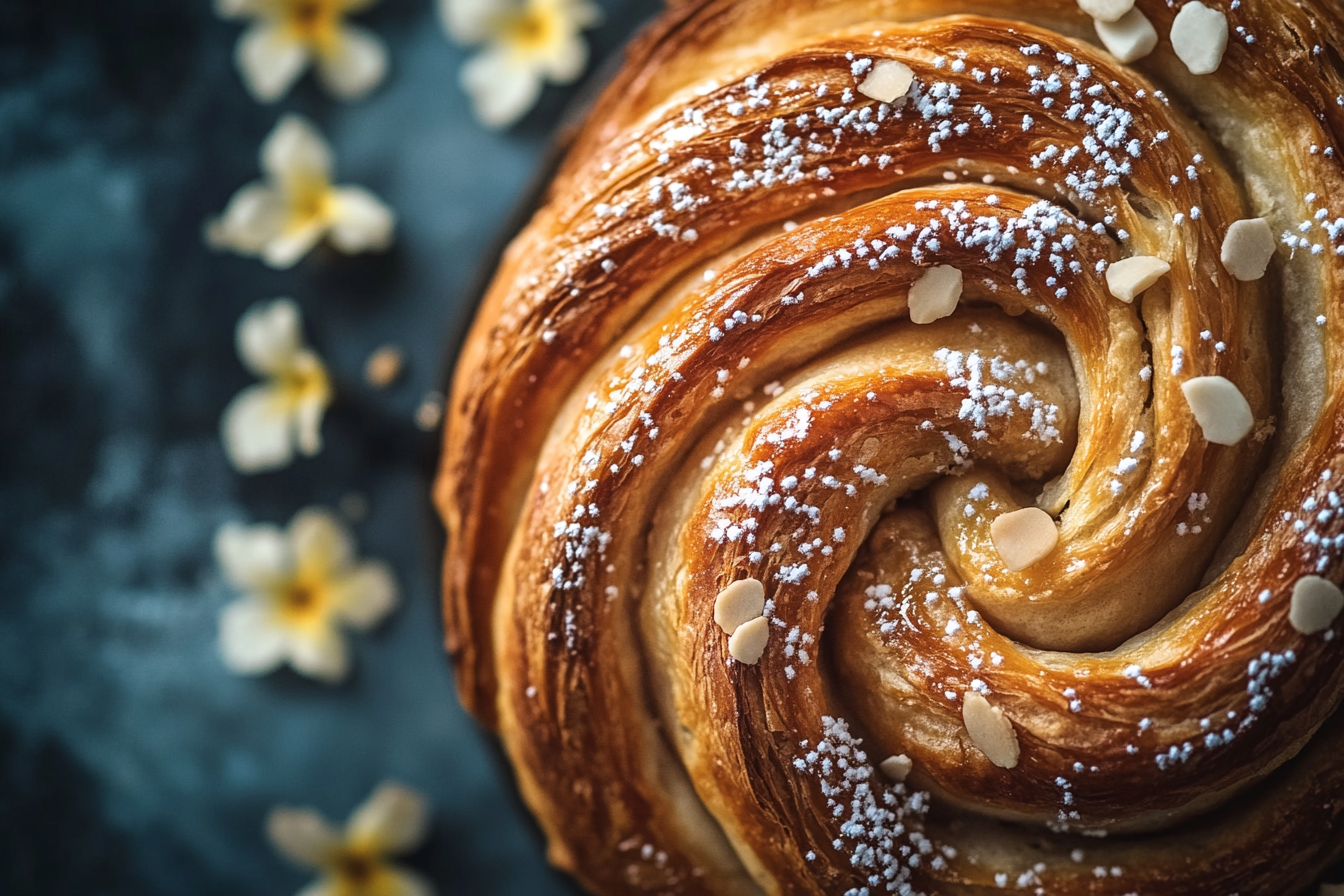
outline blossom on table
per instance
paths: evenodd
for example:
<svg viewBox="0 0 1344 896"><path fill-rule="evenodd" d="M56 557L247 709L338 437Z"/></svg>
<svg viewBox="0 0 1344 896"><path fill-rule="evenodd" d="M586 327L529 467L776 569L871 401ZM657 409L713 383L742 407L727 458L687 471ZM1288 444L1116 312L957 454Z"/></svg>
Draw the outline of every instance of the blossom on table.
<svg viewBox="0 0 1344 896"><path fill-rule="evenodd" d="M384 79L388 65L387 51L382 41L370 31L344 22L347 14L370 7L378 0L215 0L216 13L226 19L253 19L236 46L235 62L251 95L260 102L273 102L283 97L307 68L315 62L318 78L328 91L342 99L354 100L368 93Z"/></svg>
<svg viewBox="0 0 1344 896"><path fill-rule="evenodd" d="M517 121L538 101L544 81L567 85L578 78L587 64L588 48L580 32L600 22L600 8L587 0L439 0L442 21L452 40L467 45L485 44L483 50L466 62L459 77L480 121L491 128L503 128Z"/></svg>
<svg viewBox="0 0 1344 896"><path fill-rule="evenodd" d="M223 609L220 619L219 646L226 665L236 673L250 675L264 674L287 662L299 673L331 684L346 677L349 663L342 627L367 631L385 617L397 604L397 587L389 566L379 561L356 561L352 537L333 514L321 508L307 508L296 514L285 531L270 524L250 525L227 523L218 530L214 543L215 556L227 580L243 595Z"/></svg>
<svg viewBox="0 0 1344 896"><path fill-rule="evenodd" d="M348 254L388 248L396 222L389 207L363 187L331 185L333 162L330 147L310 122L298 115L285 115L261 146L260 165L266 179L246 184L235 193L221 216L206 223L205 238L210 247L260 257L272 268L291 267L325 237L337 249Z"/></svg>
<svg viewBox="0 0 1344 896"><path fill-rule="evenodd" d="M321 877L302 891L300 896L432 896L434 888L420 876L387 861L387 857L410 852L424 840L427 826L427 808L424 798L413 790L394 782L384 782L352 813L342 833L317 812L309 808L276 807L269 814L266 825L267 835L278 852L298 865L321 871Z"/></svg>
<svg viewBox="0 0 1344 896"><path fill-rule="evenodd" d="M227 406L221 418L221 436L227 456L235 468L245 473L273 470L289 465L296 452L310 457L321 451L320 425L333 394L327 371L318 355L303 342L300 311L294 301L284 298L251 306L239 320L235 333L236 350L244 365L263 380L241 391Z"/></svg>

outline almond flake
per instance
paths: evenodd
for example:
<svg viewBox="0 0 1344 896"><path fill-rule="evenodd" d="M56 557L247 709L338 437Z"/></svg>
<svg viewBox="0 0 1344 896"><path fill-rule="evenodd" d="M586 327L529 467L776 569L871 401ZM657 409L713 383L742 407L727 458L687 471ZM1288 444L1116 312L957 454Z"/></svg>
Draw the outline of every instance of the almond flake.
<svg viewBox="0 0 1344 896"><path fill-rule="evenodd" d="M905 754L891 755L880 762L879 768L887 777L896 782L903 782L911 771L913 766L912 760Z"/></svg>
<svg viewBox="0 0 1344 896"><path fill-rule="evenodd" d="M1020 571L1033 565L1051 553L1058 543L1058 530L1052 517L1041 508L1027 507L999 515L991 522L990 531L991 539L1005 566L1011 571Z"/></svg>
<svg viewBox="0 0 1344 896"><path fill-rule="evenodd" d="M1151 286L1170 270L1170 264L1155 256L1137 255L1112 263L1106 270L1106 278L1107 286L1112 295L1124 302L1131 303L1135 297Z"/></svg>
<svg viewBox="0 0 1344 896"><path fill-rule="evenodd" d="M714 620L725 633L730 636L743 624L762 615L765 603L765 593L763 584L755 578L746 578L731 583L717 595L714 608Z"/></svg>
<svg viewBox="0 0 1344 896"><path fill-rule="evenodd" d="M1204 75L1217 71L1228 43L1228 23L1224 13L1206 6L1198 0L1184 4L1175 17L1171 29L1170 36L1174 51L1193 75Z"/></svg>
<svg viewBox="0 0 1344 896"><path fill-rule="evenodd" d="M756 665L763 653L769 637L769 623L765 617L759 616L740 625L729 639L729 653L735 659L743 664Z"/></svg>
<svg viewBox="0 0 1344 896"><path fill-rule="evenodd" d="M908 296L909 315L912 322L918 324L926 324L948 316L955 310L962 291L962 271L952 266L938 265L930 268L911 286Z"/></svg>
<svg viewBox="0 0 1344 896"><path fill-rule="evenodd" d="M1157 46L1158 34L1147 18L1137 9L1132 9L1114 22L1094 21L1096 32L1108 51L1120 62L1127 63L1135 61L1148 55Z"/></svg>
<svg viewBox="0 0 1344 896"><path fill-rule="evenodd" d="M1344 606L1344 594L1338 586L1326 579L1312 574L1301 578L1294 585L1290 606L1289 619L1293 627L1302 634L1315 634L1330 627Z"/></svg>
<svg viewBox="0 0 1344 896"><path fill-rule="evenodd" d="M971 690L963 694L963 721L973 743L993 764L1001 768L1014 768L1018 763L1020 750L1015 730L1011 722L1000 709L994 706L982 695Z"/></svg>
<svg viewBox="0 0 1344 896"><path fill-rule="evenodd" d="M898 98L906 95L913 81L914 73L909 67L899 61L887 59L876 62L865 79L857 87L859 93L884 103L891 103Z"/></svg>
<svg viewBox="0 0 1344 896"><path fill-rule="evenodd" d="M1078 0L1078 5L1082 11L1094 19L1102 22L1111 23L1115 22L1128 13L1134 7L1134 0Z"/></svg>
<svg viewBox="0 0 1344 896"><path fill-rule="evenodd" d="M1223 445L1236 445L1253 429L1254 420L1250 405L1235 384L1221 376L1204 376L1190 379L1182 383L1182 390L1207 442Z"/></svg>
<svg viewBox="0 0 1344 896"><path fill-rule="evenodd" d="M1220 254L1221 263L1234 278L1243 281L1259 280L1263 276L1275 250L1275 239L1266 218L1240 219L1230 225L1225 235Z"/></svg>

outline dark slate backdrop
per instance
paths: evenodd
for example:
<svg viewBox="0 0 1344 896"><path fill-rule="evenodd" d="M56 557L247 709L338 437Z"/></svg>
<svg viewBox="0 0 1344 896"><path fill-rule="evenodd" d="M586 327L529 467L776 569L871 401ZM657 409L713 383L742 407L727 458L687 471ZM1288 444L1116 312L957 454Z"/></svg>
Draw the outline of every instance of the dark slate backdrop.
<svg viewBox="0 0 1344 896"><path fill-rule="evenodd" d="M260 107L243 89L230 57L240 26L216 19L207 0L0 0L0 894L82 894L293 894L309 879L275 855L262 834L264 815L277 802L312 805L339 820L381 780L392 776L427 793L435 812L431 842L407 860L447 894L560 894L577 892L550 869L494 747L457 705L441 644L436 565L442 535L425 498L438 438L412 426L413 409L441 380L474 303L473 283L543 160L563 110L580 88L548 89L539 108L511 132L492 135L474 122L455 78L466 52L446 41L430 0L386 0L358 20L381 34L391 48L391 77L370 99L342 106L307 79L277 106ZM216 614L233 597L210 558L211 535L227 519L283 522L307 503L334 505L351 492L367 499L368 513L354 528L363 552L394 564L404 596L402 608L375 634L352 641L357 669L348 684L333 690L285 671L259 680L230 676L215 653ZM334 143L339 181L367 185L400 216L397 244L387 255L351 259L321 250L287 273L205 249L200 228L257 169L256 152L283 109L307 113ZM326 358L343 391L324 425L325 452L277 473L244 477L230 471L216 434L220 411L251 379L233 354L233 324L250 303L286 294L302 305L308 337ZM654 0L600 0L607 20L591 37L596 62L610 56L655 6ZM390 341L407 351L408 375L386 392L364 386L361 366L371 350Z"/></svg>

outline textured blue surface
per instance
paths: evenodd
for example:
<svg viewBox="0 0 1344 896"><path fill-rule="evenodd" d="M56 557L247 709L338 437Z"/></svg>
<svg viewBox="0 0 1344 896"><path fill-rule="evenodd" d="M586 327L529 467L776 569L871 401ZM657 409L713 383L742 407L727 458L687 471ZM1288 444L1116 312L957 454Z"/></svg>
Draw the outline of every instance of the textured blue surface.
<svg viewBox="0 0 1344 896"><path fill-rule="evenodd" d="M470 318L472 281L541 158L569 91L548 90L541 108L509 134L491 134L474 123L455 79L465 53L446 42L429 0L387 0L360 20L383 36L392 49L392 76L372 98L345 107L327 99L309 80L274 108L258 106L244 91L230 59L238 28L213 18L206 0L12 0L0 4L0 893L288 894L306 879L274 854L261 832L265 812L276 803L313 805L339 820L383 778L394 777L427 793L435 812L431 842L408 860L447 893L543 894L574 891L545 865L540 844L492 747L456 702L441 642L436 567L441 535L425 497L437 439L412 427L413 408L442 380L446 354ZM369 513L354 527L363 553L393 563L404 595L402 608L373 635L354 639L355 675L335 690L283 672L256 680L230 676L215 653L217 613L233 597L209 556L212 533L226 520L283 522L307 503L334 505L351 492L367 498ZM283 109L308 113L335 145L339 181L363 184L384 198L400 216L396 247L387 255L350 259L321 250L286 273L205 249L199 229L256 170L256 149ZM217 437L218 414L250 378L233 353L233 324L250 303L282 295L300 302L309 339L326 359L342 391L324 426L325 452L279 473L243 477L230 470ZM651 0L602 0L607 22L592 36L597 57L610 54L653 9ZM409 374L388 391L370 390L359 376L368 353L388 341L406 350Z"/></svg>

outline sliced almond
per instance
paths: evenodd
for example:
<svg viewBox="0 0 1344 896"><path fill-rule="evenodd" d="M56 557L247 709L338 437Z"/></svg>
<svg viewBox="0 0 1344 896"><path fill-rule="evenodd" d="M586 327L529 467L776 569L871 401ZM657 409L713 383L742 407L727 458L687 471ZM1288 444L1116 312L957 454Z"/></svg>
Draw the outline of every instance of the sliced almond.
<svg viewBox="0 0 1344 896"><path fill-rule="evenodd" d="M1148 55L1157 46L1158 34L1147 18L1137 9L1132 9L1114 22L1094 21L1094 26L1099 37L1110 53L1123 63L1133 62Z"/></svg>
<svg viewBox="0 0 1344 896"><path fill-rule="evenodd" d="M1312 574L1301 578L1294 585L1290 606L1289 619L1293 627L1302 634L1315 634L1330 627L1344 606L1344 594L1338 586L1326 579Z"/></svg>
<svg viewBox="0 0 1344 896"><path fill-rule="evenodd" d="M909 315L911 321L917 324L926 324L951 315L958 303L962 290L963 277L959 268L943 265L937 265L930 268L911 286L908 296Z"/></svg>
<svg viewBox="0 0 1344 896"><path fill-rule="evenodd" d="M1254 420L1250 405L1235 384L1221 376L1204 376L1190 379L1182 383L1182 391L1207 441L1222 445L1236 445L1253 429Z"/></svg>
<svg viewBox="0 0 1344 896"><path fill-rule="evenodd" d="M1107 286L1112 295L1124 302L1131 303L1135 297L1151 286L1159 279L1170 271L1170 265L1160 258L1153 256L1139 255L1123 259L1112 264L1106 269L1106 278Z"/></svg>
<svg viewBox="0 0 1344 896"><path fill-rule="evenodd" d="M740 625L729 639L729 653L735 659L744 664L755 665L763 654L769 635L769 623L767 618L759 616Z"/></svg>
<svg viewBox="0 0 1344 896"><path fill-rule="evenodd" d="M912 760L904 753L887 757L879 765L880 770L891 780L897 782L904 782L913 766Z"/></svg>
<svg viewBox="0 0 1344 896"><path fill-rule="evenodd" d="M1018 764L1020 749L1013 725L1000 709L994 706L982 695L969 690L963 696L963 721L974 745L995 765L1001 768L1013 768Z"/></svg>
<svg viewBox="0 0 1344 896"><path fill-rule="evenodd" d="M1237 220L1230 225L1225 235L1220 254L1221 263L1234 278L1243 281L1259 280L1263 276L1275 250L1275 239L1267 221L1263 218Z"/></svg>
<svg viewBox="0 0 1344 896"><path fill-rule="evenodd" d="M891 103L898 98L906 95L913 81L914 71L904 64L895 60L886 59L875 62L867 76L858 86L858 91L862 94L883 103Z"/></svg>
<svg viewBox="0 0 1344 896"><path fill-rule="evenodd" d="M1199 75L1210 74L1218 69L1228 43L1228 23L1224 13L1206 6L1198 0L1183 5L1173 20L1170 36L1174 51L1192 74Z"/></svg>
<svg viewBox="0 0 1344 896"><path fill-rule="evenodd" d="M1078 0L1078 5L1082 11L1094 19L1102 22L1111 23L1115 22L1129 12L1134 7L1134 0Z"/></svg>
<svg viewBox="0 0 1344 896"><path fill-rule="evenodd" d="M1004 565L1011 571L1020 571L1033 565L1051 553L1058 543L1058 530L1054 520L1047 512L1035 507L1028 507L999 515L991 522L990 531L991 539Z"/></svg>
<svg viewBox="0 0 1344 896"><path fill-rule="evenodd" d="M718 594L715 601L714 614L715 621L726 634L731 636L741 625L763 614L765 602L765 593L763 583L753 577L734 581Z"/></svg>

